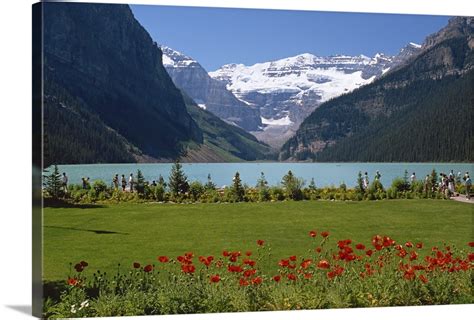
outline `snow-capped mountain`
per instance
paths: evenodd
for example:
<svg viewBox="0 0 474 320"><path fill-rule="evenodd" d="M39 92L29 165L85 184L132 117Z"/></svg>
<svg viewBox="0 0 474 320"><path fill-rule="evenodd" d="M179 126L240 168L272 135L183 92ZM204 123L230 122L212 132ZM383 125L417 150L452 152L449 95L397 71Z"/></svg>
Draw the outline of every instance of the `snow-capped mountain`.
<svg viewBox="0 0 474 320"><path fill-rule="evenodd" d="M195 60L177 51L165 46L160 46L163 53L163 64L168 73L176 86L182 90L189 96L202 108L208 110L227 122L238 126L248 131L253 131L261 129L262 125L259 109L244 102L236 98L233 93L228 90L225 84L210 77L205 69Z"/></svg>
<svg viewBox="0 0 474 320"><path fill-rule="evenodd" d="M248 104L259 108L264 126L263 131L253 132L258 138L276 147L280 146L298 127L303 120L322 103L330 99L351 91L363 85L368 84L394 67L401 64L420 50L420 46L412 43L408 45L396 56L389 56L379 53L372 58L363 55L355 56L341 55L322 57L307 53L274 61L261 63L250 66L246 66L242 64L227 64L215 71L208 73L212 78L221 81L238 98Z"/></svg>

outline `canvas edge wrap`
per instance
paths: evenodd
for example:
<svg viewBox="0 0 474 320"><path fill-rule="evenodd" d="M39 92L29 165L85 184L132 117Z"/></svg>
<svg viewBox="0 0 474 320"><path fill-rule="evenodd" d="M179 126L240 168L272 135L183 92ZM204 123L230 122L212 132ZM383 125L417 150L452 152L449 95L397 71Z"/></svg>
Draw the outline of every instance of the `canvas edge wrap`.
<svg viewBox="0 0 474 320"><path fill-rule="evenodd" d="M43 3L36 3L32 5L32 175L32 269L32 315L41 319L43 308L43 286L42 282L43 264L43 248L42 189L43 149L43 54Z"/></svg>

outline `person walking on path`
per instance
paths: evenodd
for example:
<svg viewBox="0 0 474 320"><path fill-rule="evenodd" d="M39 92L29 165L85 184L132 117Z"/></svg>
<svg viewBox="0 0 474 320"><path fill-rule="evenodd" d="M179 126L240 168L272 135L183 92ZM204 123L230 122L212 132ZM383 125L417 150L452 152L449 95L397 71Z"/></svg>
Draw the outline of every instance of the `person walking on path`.
<svg viewBox="0 0 474 320"><path fill-rule="evenodd" d="M375 176L375 180L380 180L381 176L380 172L377 170Z"/></svg>
<svg viewBox="0 0 474 320"><path fill-rule="evenodd" d="M364 175L363 184L364 190L368 190L369 184L369 179L368 174L366 171Z"/></svg>
<svg viewBox="0 0 474 320"><path fill-rule="evenodd" d="M116 190L118 190L119 180L118 174L116 174L113 179L113 183L115 191Z"/></svg>
<svg viewBox="0 0 474 320"><path fill-rule="evenodd" d="M127 184L126 179L124 175L125 174L122 174L121 179L121 181L122 191L125 192L126 186Z"/></svg>
<svg viewBox="0 0 474 320"><path fill-rule="evenodd" d="M133 194L134 188L133 190L134 186L134 182L133 173L131 173L129 178L130 192L132 192Z"/></svg>
<svg viewBox="0 0 474 320"><path fill-rule="evenodd" d="M455 184L454 175L449 174L448 181L448 189L450 194L453 195L455 194Z"/></svg>
<svg viewBox="0 0 474 320"><path fill-rule="evenodd" d="M63 172L62 181L62 185L64 193L68 194L68 186L67 188L68 182L68 178L65 172Z"/></svg>
<svg viewBox="0 0 474 320"><path fill-rule="evenodd" d="M465 182L466 196L467 199L470 200L470 195L472 183L472 181L469 175L467 175L466 178Z"/></svg>

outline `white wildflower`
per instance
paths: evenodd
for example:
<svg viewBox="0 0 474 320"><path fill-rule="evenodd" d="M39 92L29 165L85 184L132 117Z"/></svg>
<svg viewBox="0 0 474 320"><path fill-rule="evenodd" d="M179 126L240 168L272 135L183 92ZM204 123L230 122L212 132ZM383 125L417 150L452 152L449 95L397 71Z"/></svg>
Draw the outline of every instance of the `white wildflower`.
<svg viewBox="0 0 474 320"><path fill-rule="evenodd" d="M81 309L85 308L89 307L89 302L90 301L86 300L82 302L80 306L79 310L83 310Z"/></svg>

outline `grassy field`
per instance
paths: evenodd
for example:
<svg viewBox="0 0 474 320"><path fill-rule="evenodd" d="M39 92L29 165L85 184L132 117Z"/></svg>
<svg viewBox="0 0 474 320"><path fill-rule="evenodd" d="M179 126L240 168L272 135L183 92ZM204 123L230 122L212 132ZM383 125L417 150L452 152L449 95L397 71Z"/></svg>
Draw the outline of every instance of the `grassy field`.
<svg viewBox="0 0 474 320"><path fill-rule="evenodd" d="M264 203L212 204L126 204L108 205L89 208L45 208L44 213L44 280L58 280L67 278L70 262L88 261L90 270L115 271L119 262L126 269L135 261L142 263L156 263L157 255L168 255L173 258L190 250L197 255L220 255L223 250L256 250L256 239L263 239L272 249L273 255L271 260L276 266L267 263L266 268L276 267L277 260L293 254L303 255L316 245L308 235L309 230L326 231L331 233L330 242L332 246L336 240L350 238L354 241L369 244L374 234L388 235L399 242L411 241L424 243L427 252L431 246L447 243L465 248L467 241L473 241L473 207L469 204L443 200L392 200L365 202L329 202L319 201Z"/></svg>

